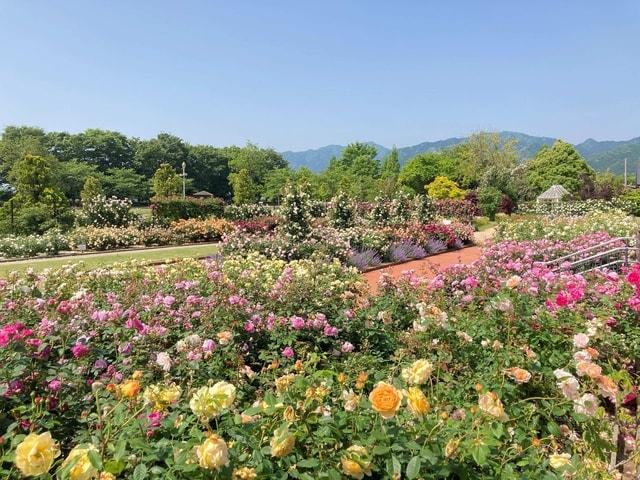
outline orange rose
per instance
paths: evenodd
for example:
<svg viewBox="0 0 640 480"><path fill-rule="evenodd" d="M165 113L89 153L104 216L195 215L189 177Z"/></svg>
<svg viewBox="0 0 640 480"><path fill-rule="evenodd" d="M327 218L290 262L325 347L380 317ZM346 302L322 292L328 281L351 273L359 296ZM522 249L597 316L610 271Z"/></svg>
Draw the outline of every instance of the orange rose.
<svg viewBox="0 0 640 480"><path fill-rule="evenodd" d="M132 398L138 395L140 388L140 384L138 380L129 380L120 386L119 391L122 396L128 398Z"/></svg>
<svg viewBox="0 0 640 480"><path fill-rule="evenodd" d="M601 376L602 372L601 367L591 362L585 361L581 361L577 363L576 368L577 374L580 376L584 376L586 375L592 379L596 379Z"/></svg>
<svg viewBox="0 0 640 480"><path fill-rule="evenodd" d="M402 398L401 394L394 386L381 381L370 393L369 398L373 409L379 413L380 413L383 418L388 419L393 417L399 408Z"/></svg>
<svg viewBox="0 0 640 480"><path fill-rule="evenodd" d="M505 373L518 384L523 384L529 381L531 377L531 373L524 369L516 367L505 369Z"/></svg>
<svg viewBox="0 0 640 480"><path fill-rule="evenodd" d="M618 392L618 388L615 382L608 377L603 375L597 378L597 382L600 390L601 395L608 398L615 403L617 399L616 398Z"/></svg>

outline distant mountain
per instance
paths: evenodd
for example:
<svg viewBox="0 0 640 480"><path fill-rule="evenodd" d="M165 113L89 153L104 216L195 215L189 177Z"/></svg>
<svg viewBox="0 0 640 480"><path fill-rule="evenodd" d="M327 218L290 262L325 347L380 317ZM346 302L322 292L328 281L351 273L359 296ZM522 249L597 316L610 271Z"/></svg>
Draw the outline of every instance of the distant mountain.
<svg viewBox="0 0 640 480"><path fill-rule="evenodd" d="M597 141L590 138L581 143L576 145L576 149L580 152L594 169L600 171L609 170L614 173L624 173L624 159L627 158L629 172L635 172L636 166L640 161L640 136L627 141ZM294 169L305 166L316 172L321 171L327 167L331 158L340 156L345 147L340 145L328 145L320 148L302 151L290 151L282 152L283 156ZM533 157L540 148L544 145L550 146L555 142L556 138L533 136L518 132L504 131L499 133L502 141L517 140L516 148L522 161ZM398 148L399 161L403 164L417 154L427 152L436 151L451 147L465 141L467 137L453 137L447 139L430 142L424 142L416 145ZM382 158L388 154L391 149L373 142L366 142L378 148L378 158Z"/></svg>
<svg viewBox="0 0 640 480"><path fill-rule="evenodd" d="M576 145L576 149L584 156L592 167L598 171L604 171L608 170L613 173L622 174L624 171L624 163L625 157L628 161L628 170L629 174L634 174L640 161L640 136L627 141L604 141L600 142L590 139L580 144Z"/></svg>
<svg viewBox="0 0 640 480"><path fill-rule="evenodd" d="M306 167L316 172L324 170L328 165L332 157L340 157L345 146L337 145L328 145L321 148L295 152L289 151L282 152L282 156L287 160L292 168ZM377 158L383 158L390 150L384 146L371 142L364 142L375 147L378 152Z"/></svg>

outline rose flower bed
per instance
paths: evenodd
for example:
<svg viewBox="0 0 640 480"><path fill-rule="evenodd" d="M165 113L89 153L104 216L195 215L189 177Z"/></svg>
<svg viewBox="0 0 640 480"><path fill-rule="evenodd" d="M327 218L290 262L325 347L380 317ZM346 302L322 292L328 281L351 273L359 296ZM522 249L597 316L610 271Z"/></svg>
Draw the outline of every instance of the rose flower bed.
<svg viewBox="0 0 640 480"><path fill-rule="evenodd" d="M538 263L543 245L511 243L496 246L472 266L458 267L428 281L409 274L395 282L383 276L381 294L372 297L356 270L322 259L287 262L254 255L201 262L192 260L156 267L125 265L85 272L70 267L37 275L15 276L0 282L0 433L0 478L33 476L79 479L149 478L184 479L497 478L617 478L608 469L608 454L618 448L613 426L618 425L627 455L635 454L635 400L640 340L637 323L640 306L640 267L622 275L552 273ZM543 257L566 246L546 241Z"/></svg>

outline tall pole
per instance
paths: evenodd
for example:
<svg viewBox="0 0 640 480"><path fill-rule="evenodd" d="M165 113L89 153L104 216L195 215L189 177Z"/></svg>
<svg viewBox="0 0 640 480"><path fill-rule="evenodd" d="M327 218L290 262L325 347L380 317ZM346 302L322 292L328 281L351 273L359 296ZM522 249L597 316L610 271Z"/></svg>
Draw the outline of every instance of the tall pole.
<svg viewBox="0 0 640 480"><path fill-rule="evenodd" d="M183 161L182 164L182 177L183 181L182 197L184 200L186 197L186 162ZM625 183L626 185L626 180Z"/></svg>

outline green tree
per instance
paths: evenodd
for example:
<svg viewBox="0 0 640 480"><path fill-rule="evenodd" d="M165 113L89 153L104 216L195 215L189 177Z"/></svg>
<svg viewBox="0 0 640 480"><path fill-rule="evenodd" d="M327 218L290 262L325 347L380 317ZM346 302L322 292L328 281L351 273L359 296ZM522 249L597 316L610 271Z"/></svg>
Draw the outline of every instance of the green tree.
<svg viewBox="0 0 640 480"><path fill-rule="evenodd" d="M265 148L261 148L254 144L249 143L244 147L228 147L224 149L225 153L229 155L229 162L230 172L229 179L234 191L234 199L236 187L234 184L234 178L243 184L247 184L243 174L239 181L237 178L241 171L246 169L246 174L251 178L251 189L257 200L263 192L268 173L278 169L287 168L288 164L279 153L272 149Z"/></svg>
<svg viewBox="0 0 640 480"><path fill-rule="evenodd" d="M120 168L107 169L104 181L105 193L109 196L114 196L120 198L127 198L137 202L142 202L148 200L150 183L148 179L132 170L134 169Z"/></svg>
<svg viewBox="0 0 640 480"><path fill-rule="evenodd" d="M426 152L415 156L407 162L401 171L398 178L399 183L410 188L416 193L423 193L426 185L430 183L441 173L440 164L441 155L437 152Z"/></svg>
<svg viewBox="0 0 640 480"><path fill-rule="evenodd" d="M104 171L110 168L131 168L134 164L134 150L132 142L128 137L119 132L96 129L87 129L86 131L73 137L70 139L71 147L75 159L94 165L100 170Z"/></svg>
<svg viewBox="0 0 640 480"><path fill-rule="evenodd" d="M0 137L0 175L5 176L9 173L15 163L22 159L27 155L31 155L45 157L48 153L46 138L46 134L43 129L35 127L19 126L7 126L3 131Z"/></svg>
<svg viewBox="0 0 640 480"><path fill-rule="evenodd" d="M233 190L233 200L235 204L246 204L255 203L258 199L259 192L248 170L246 169L242 169L237 173L233 173L230 175L230 179Z"/></svg>
<svg viewBox="0 0 640 480"><path fill-rule="evenodd" d="M478 201L482 214L488 217L492 221L494 221L499 208L502 197L502 192L493 186L485 186L487 187L480 188L478 192Z"/></svg>
<svg viewBox="0 0 640 480"><path fill-rule="evenodd" d="M473 188L477 186L485 172L491 167L498 167L504 169L512 169L516 167L518 162L518 154L515 148L517 142L513 140L502 142L498 133L479 132L471 135L465 143L463 147L456 149L456 153L460 156L459 166L462 185L468 188Z"/></svg>
<svg viewBox="0 0 640 480"><path fill-rule="evenodd" d="M354 164L356 159L363 157L369 160L373 160L377 155L377 149L372 145L359 142L355 142L347 145L341 154L340 161L346 168L351 168Z"/></svg>
<svg viewBox="0 0 640 480"><path fill-rule="evenodd" d="M163 164L167 164L176 170L181 170L182 162L188 162L190 153L189 145L184 142L181 138L167 133L161 133L154 138L149 140L138 140L133 142L133 146L135 151L134 158L134 162L136 171L148 178Z"/></svg>
<svg viewBox="0 0 640 480"><path fill-rule="evenodd" d="M262 192L262 199L270 203L279 203L284 193L285 187L294 182L295 174L290 168L281 168L279 169L271 170L266 176L265 183Z"/></svg>
<svg viewBox="0 0 640 480"><path fill-rule="evenodd" d="M392 179L397 180L400 173L401 167L397 149L394 145L393 147L387 156L385 156L382 162L380 169L380 177L383 179Z"/></svg>
<svg viewBox="0 0 640 480"><path fill-rule="evenodd" d="M88 176L85 182L81 193L81 197L83 205L100 195L103 195L103 191L102 186L100 182L97 177L92 176Z"/></svg>
<svg viewBox="0 0 640 480"><path fill-rule="evenodd" d="M55 162L54 158L27 154L21 159L14 164L9 174L9 178L15 187L18 195L27 202L38 203L45 189L54 187L54 178L53 174Z"/></svg>
<svg viewBox="0 0 640 480"><path fill-rule="evenodd" d="M229 175L230 171L229 164L230 154L223 149L217 148L207 145L189 146L189 158L186 163L186 168L188 177L193 180L193 187L197 190L205 190L218 197L227 199L231 197L231 187L229 183Z"/></svg>
<svg viewBox="0 0 640 480"><path fill-rule="evenodd" d="M58 162L57 166L54 172L55 182L67 198L71 200L76 200L81 198L81 192L88 177L93 177L101 181L104 176L95 165L75 160Z"/></svg>
<svg viewBox="0 0 640 480"><path fill-rule="evenodd" d="M169 164L163 162L154 174L152 178L152 187L156 196L161 197L167 197L177 195L180 193L182 184L182 179Z"/></svg>
<svg viewBox="0 0 640 480"><path fill-rule="evenodd" d="M526 165L526 177L533 195L538 195L554 184L561 185L573 194L578 194L586 178L592 179L595 174L573 145L558 139L551 147L543 146L532 160Z"/></svg>
<svg viewBox="0 0 640 480"><path fill-rule="evenodd" d="M429 196L434 199L458 199L464 197L464 191L460 189L457 183L443 176L437 176L431 183L426 186L426 189Z"/></svg>

